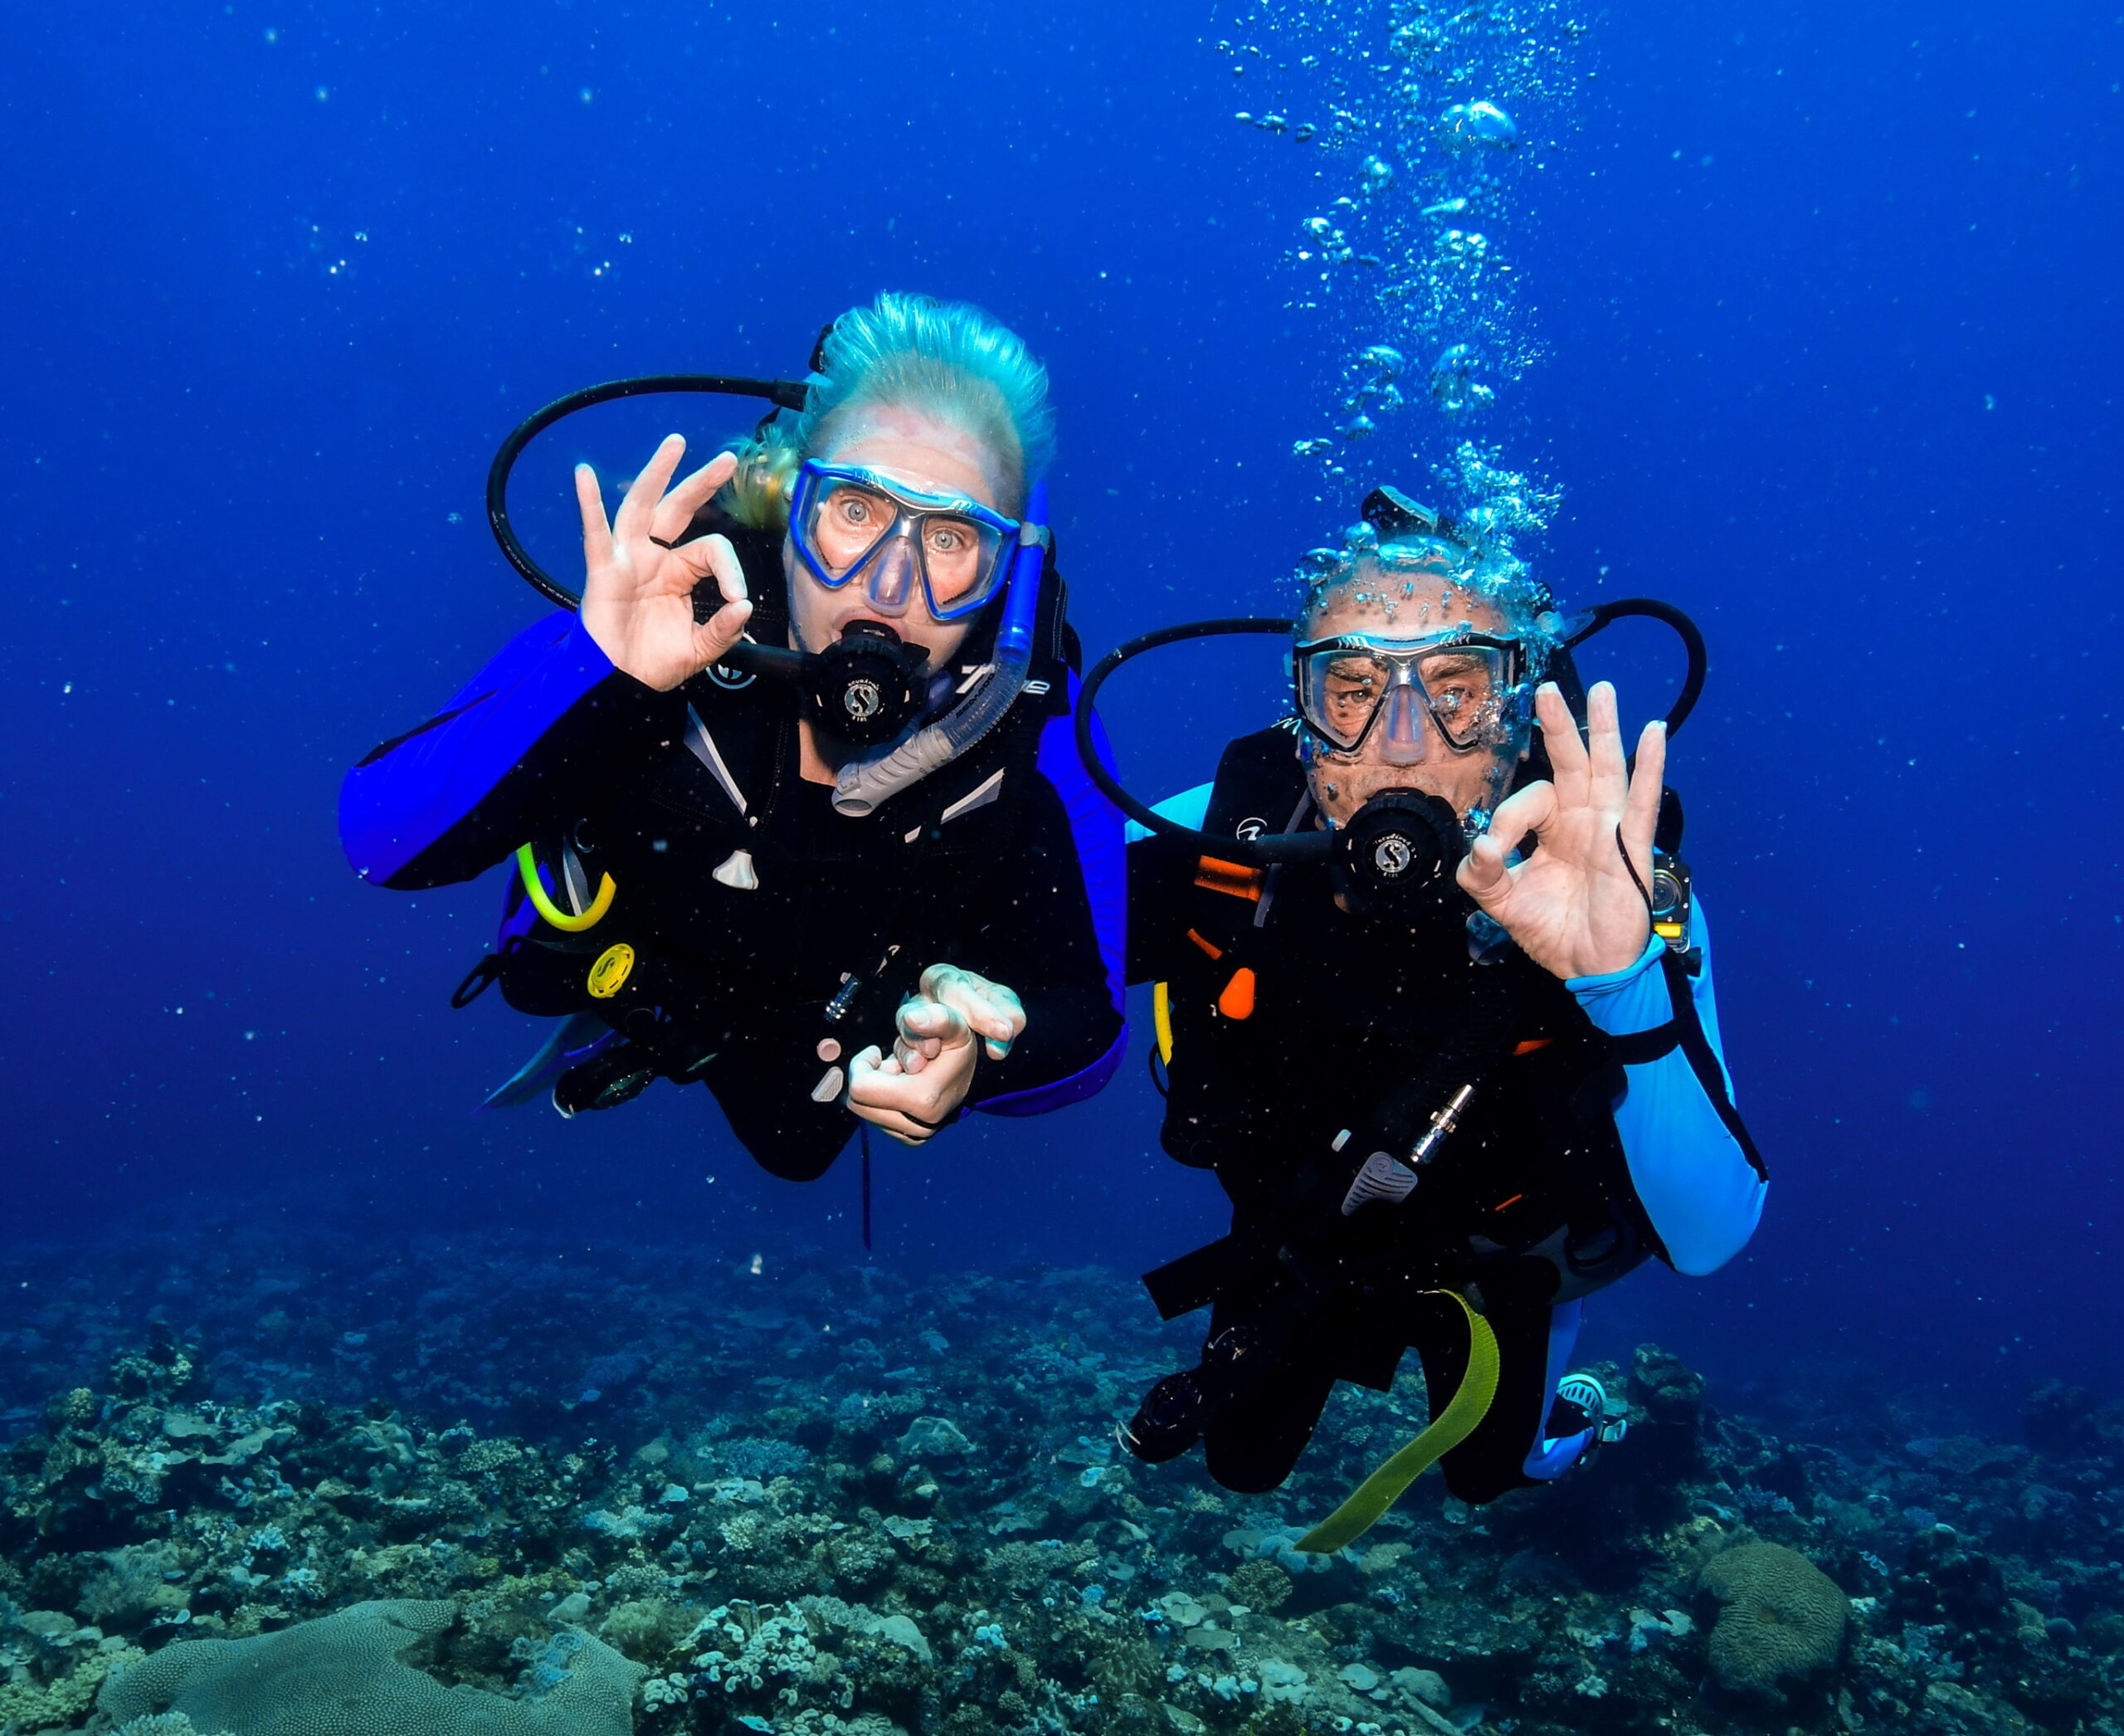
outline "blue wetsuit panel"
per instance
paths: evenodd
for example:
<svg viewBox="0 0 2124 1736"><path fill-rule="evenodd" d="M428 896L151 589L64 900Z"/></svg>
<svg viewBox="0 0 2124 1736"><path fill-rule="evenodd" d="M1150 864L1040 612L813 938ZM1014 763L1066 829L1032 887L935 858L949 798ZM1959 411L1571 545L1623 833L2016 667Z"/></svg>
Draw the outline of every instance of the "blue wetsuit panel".
<svg viewBox="0 0 2124 1736"><path fill-rule="evenodd" d="M1653 1062L1625 1067L1627 1090L1614 1113L1634 1188L1675 1270L1690 1276L1708 1274L1732 1258L1749 1240L1761 1217L1767 1187L1722 1123L1683 1053L1678 1048ZM1673 1011L1659 959L1665 944L1654 935L1636 963L1620 973L1572 979L1567 984L1594 1024L1611 1036L1627 1036L1666 1023ZM1717 1032L1708 926L1702 900L1693 900L1692 937L1702 956L1691 985L1697 1015L1724 1072Z"/></svg>
<svg viewBox="0 0 2124 1736"><path fill-rule="evenodd" d="M431 886L476 876L522 842L555 805L524 768L541 740L565 720L579 721L582 702L602 683L625 684L644 700L654 700L650 690L618 672L572 612L555 611L519 634L428 724L373 752L348 773L340 792L339 822L343 846L352 866L365 879L402 890ZM524 784L522 803L507 799L511 783Z"/></svg>

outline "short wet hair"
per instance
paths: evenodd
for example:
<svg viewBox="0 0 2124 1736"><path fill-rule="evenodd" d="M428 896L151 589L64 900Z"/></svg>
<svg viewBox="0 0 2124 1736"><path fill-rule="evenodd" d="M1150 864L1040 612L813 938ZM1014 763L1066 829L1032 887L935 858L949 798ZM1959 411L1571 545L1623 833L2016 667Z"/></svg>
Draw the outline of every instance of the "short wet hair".
<svg viewBox="0 0 2124 1736"><path fill-rule="evenodd" d="M810 376L805 409L777 416L756 438L733 443L741 466L729 489L728 508L744 522L778 529L786 524L788 493L799 466L828 445L836 423L866 407L891 405L915 410L969 435L996 456L1006 497L997 505L1013 514L1022 511L1030 485L1052 462L1055 440L1047 372L1017 335L972 305L889 291L838 318L822 340L819 368Z"/></svg>

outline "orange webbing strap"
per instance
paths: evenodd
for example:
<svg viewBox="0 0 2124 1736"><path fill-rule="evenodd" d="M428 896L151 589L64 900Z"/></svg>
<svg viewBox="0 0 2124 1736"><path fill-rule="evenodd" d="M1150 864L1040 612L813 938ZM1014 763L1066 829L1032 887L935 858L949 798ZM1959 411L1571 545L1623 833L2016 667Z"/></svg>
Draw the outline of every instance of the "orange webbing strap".
<svg viewBox="0 0 2124 1736"><path fill-rule="evenodd" d="M1205 855L1199 859L1195 884L1197 887L1259 902L1267 875L1265 869L1248 866Z"/></svg>

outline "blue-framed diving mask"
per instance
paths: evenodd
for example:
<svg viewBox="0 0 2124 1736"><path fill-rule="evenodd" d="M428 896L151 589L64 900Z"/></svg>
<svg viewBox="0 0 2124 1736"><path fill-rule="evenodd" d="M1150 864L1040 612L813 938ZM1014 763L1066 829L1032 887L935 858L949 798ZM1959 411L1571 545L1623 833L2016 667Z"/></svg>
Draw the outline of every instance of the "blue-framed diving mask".
<svg viewBox="0 0 2124 1736"><path fill-rule="evenodd" d="M1429 756L1438 742L1454 753L1513 749L1523 737L1531 713L1532 683L1526 680L1527 656L1517 637L1485 633L1465 624L1411 639L1354 633L1300 643L1293 651L1293 680L1299 716L1317 742L1329 752L1355 755L1375 736L1390 763L1415 763Z"/></svg>
<svg viewBox="0 0 2124 1736"><path fill-rule="evenodd" d="M870 608L889 619L906 613L918 584L932 618L943 623L976 614L1003 588L1020 536L1021 523L962 495L931 494L915 490L865 466L831 465L813 460L801 465L790 500L791 543L806 572L824 588L840 591L860 578Z"/></svg>

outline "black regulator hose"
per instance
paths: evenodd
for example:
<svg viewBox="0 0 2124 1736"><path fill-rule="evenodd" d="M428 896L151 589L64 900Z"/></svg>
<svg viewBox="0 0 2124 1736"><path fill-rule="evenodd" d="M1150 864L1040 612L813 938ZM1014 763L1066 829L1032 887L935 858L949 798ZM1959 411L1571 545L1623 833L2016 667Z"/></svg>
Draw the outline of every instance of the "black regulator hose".
<svg viewBox="0 0 2124 1736"><path fill-rule="evenodd" d="M1122 664L1142 652L1192 639L1240 632L1289 636L1295 623L1287 617L1221 617L1160 629L1128 641L1103 656L1094 667L1080 688L1074 724L1078 755L1095 786L1127 817L1155 832L1200 842L1201 834L1160 814L1124 789L1102 762L1094 743L1094 705L1103 684ZM1235 837L1219 843L1230 856L1252 863L1258 860L1250 841Z"/></svg>
<svg viewBox="0 0 2124 1736"><path fill-rule="evenodd" d="M1141 653L1185 641L1231 634L1290 635L1296 623L1283 617L1224 617L1174 626L1142 635L1115 648L1099 661L1082 684L1074 717L1074 741L1079 759L1094 783L1126 817L1155 833L1201 844L1202 833L1164 817L1123 788L1099 757L1094 743L1095 701L1106 680L1120 666ZM1640 617L1655 620L1670 628L1683 642L1688 665L1680 691L1665 716L1669 739L1685 724L1702 695L1707 671L1707 652L1702 633L1686 612L1654 598L1615 599L1595 605L1576 616L1576 627L1562 643L1566 653L1621 618ZM1322 832L1218 839L1215 846L1225 857L1254 866L1287 861L1325 860L1334 852L1334 834Z"/></svg>
<svg viewBox="0 0 2124 1736"><path fill-rule="evenodd" d="M760 399L783 409L802 410L807 388L802 382L707 374L673 373L642 376L607 382L577 391L549 403L519 424L503 441L490 469L485 493L488 524L506 558L515 570L549 600L570 609L579 608L581 595L538 565L514 531L507 510L507 489L511 473L521 453L533 438L565 417L600 403L655 393L686 393Z"/></svg>
<svg viewBox="0 0 2124 1736"><path fill-rule="evenodd" d="M1566 650L1575 648L1617 620L1633 617L1653 619L1669 627L1682 640L1688 662L1682 689L1665 716L1666 731L1669 739L1678 733L1697 705L1704 687L1707 670L1707 651L1703 635L1693 619L1680 608L1655 599L1640 597L1621 599L1592 605L1581 618L1586 622L1565 641Z"/></svg>

